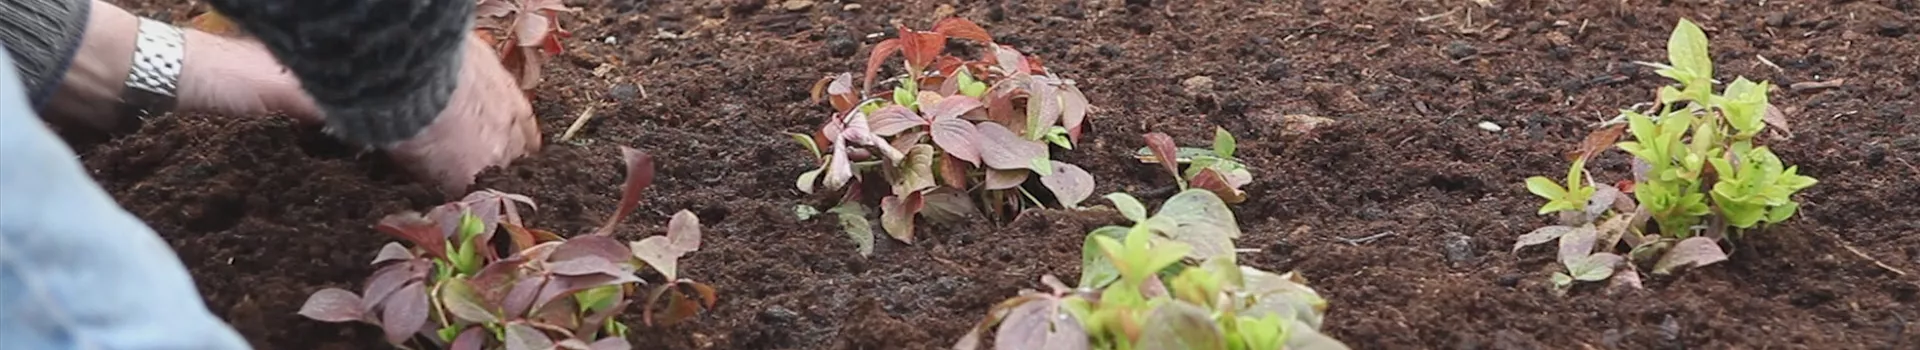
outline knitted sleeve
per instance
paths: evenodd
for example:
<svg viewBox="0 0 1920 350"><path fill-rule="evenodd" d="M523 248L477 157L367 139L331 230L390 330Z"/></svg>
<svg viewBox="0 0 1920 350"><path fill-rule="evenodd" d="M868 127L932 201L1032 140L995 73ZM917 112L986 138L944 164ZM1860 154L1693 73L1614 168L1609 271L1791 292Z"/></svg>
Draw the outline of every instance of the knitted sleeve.
<svg viewBox="0 0 1920 350"><path fill-rule="evenodd" d="M445 107L457 83L463 41L472 29L475 0L212 0L208 3L243 29L256 37L295 75L326 116L328 132L347 141L381 148L411 138L430 124Z"/></svg>
<svg viewBox="0 0 1920 350"><path fill-rule="evenodd" d="M25 86L30 103L37 109L42 106L64 77L73 56L80 45L89 17L91 0L0 0L0 43L10 55L18 74Z"/></svg>

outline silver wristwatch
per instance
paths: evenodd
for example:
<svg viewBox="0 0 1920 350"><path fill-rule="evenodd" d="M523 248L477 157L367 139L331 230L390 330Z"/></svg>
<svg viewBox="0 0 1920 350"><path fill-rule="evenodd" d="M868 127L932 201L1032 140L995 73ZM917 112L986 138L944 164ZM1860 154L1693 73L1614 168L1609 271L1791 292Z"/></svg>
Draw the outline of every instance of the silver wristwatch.
<svg viewBox="0 0 1920 350"><path fill-rule="evenodd" d="M125 90L122 94L121 109L124 120L120 125L136 129L147 119L171 111L176 104L179 77L183 67L185 39L184 32L173 25L146 18L140 18L139 30L130 71L125 84Z"/></svg>

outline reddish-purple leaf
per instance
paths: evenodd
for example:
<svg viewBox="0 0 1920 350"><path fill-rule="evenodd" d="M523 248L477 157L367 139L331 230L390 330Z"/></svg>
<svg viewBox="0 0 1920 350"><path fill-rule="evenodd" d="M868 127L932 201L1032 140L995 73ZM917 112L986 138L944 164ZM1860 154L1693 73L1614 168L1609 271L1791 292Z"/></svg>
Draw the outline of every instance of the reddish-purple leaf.
<svg viewBox="0 0 1920 350"><path fill-rule="evenodd" d="M901 50L901 40L897 38L884 40L876 44L870 54L866 65L864 82L861 88L865 91L871 91L875 76L888 58Z"/></svg>
<svg viewBox="0 0 1920 350"><path fill-rule="evenodd" d="M1060 299L1049 295L1035 294L1032 300L1015 306L1008 310L996 333L994 349L1059 349L1063 350L1088 349L1088 335L1076 319L1060 314Z"/></svg>
<svg viewBox="0 0 1920 350"><path fill-rule="evenodd" d="M860 95L853 90L852 81L852 75L849 73L843 73L833 78L831 83L827 86L827 92L831 103L837 112L845 112L851 110L860 98Z"/></svg>
<svg viewBox="0 0 1920 350"><path fill-rule="evenodd" d="M1062 124L1068 131L1069 140L1078 144L1081 129L1091 103L1076 85L1070 83L1065 85L1061 91Z"/></svg>
<svg viewBox="0 0 1920 350"><path fill-rule="evenodd" d="M901 41L902 52L906 59L910 68L917 70L923 70L933 63L945 46L947 39L946 35L935 32L927 32L909 29L904 26L897 26ZM914 72L914 76L918 77L918 72Z"/></svg>
<svg viewBox="0 0 1920 350"><path fill-rule="evenodd" d="M434 222L429 220L414 211L385 216L376 226L376 230L412 243L417 247L426 250L429 256L439 258L446 258L446 237L442 235L440 227Z"/></svg>
<svg viewBox="0 0 1920 350"><path fill-rule="evenodd" d="M1175 160L1177 147L1172 138L1166 134L1159 132L1155 132L1142 135L1146 143L1158 162L1166 172L1177 179L1181 179L1181 175L1178 169L1178 164Z"/></svg>
<svg viewBox="0 0 1920 350"><path fill-rule="evenodd" d="M876 111L867 117L872 133L883 136L892 136L915 127L930 125L929 120L918 115L908 108L898 105L889 105Z"/></svg>
<svg viewBox="0 0 1920 350"><path fill-rule="evenodd" d="M1230 183L1228 179L1213 168L1210 167L1201 169L1191 181L1189 187L1203 189L1210 191L1227 203L1239 203L1244 202L1246 198L1245 193Z"/></svg>
<svg viewBox="0 0 1920 350"><path fill-rule="evenodd" d="M836 190L846 185L855 175L852 170L851 160L848 154L847 145L844 138L835 137L832 146L833 152L828 161L826 173L821 183L825 190Z"/></svg>
<svg viewBox="0 0 1920 350"><path fill-rule="evenodd" d="M1032 171L1022 170L1011 170L987 169L984 181L984 188L988 190L1001 190L1013 188L1018 186L1026 181L1030 175Z"/></svg>
<svg viewBox="0 0 1920 350"><path fill-rule="evenodd" d="M434 223L443 237L451 238L456 237L465 216L470 210L471 206L465 202L450 202L432 208L425 216L426 219Z"/></svg>
<svg viewBox="0 0 1920 350"><path fill-rule="evenodd" d="M376 257L371 264L377 266L386 262L413 259L414 255L405 247L397 242L389 242L381 249Z"/></svg>
<svg viewBox="0 0 1920 350"><path fill-rule="evenodd" d="M430 308L429 298L424 288L424 283L417 282L408 284L397 291L384 304L381 320L381 324L389 342L395 344L401 343L411 337L427 324Z"/></svg>
<svg viewBox="0 0 1920 350"><path fill-rule="evenodd" d="M481 17L502 17L510 14L519 9L518 5L507 0L481 0L476 4L475 11L475 15Z"/></svg>
<svg viewBox="0 0 1920 350"><path fill-rule="evenodd" d="M545 289L545 285L550 279L543 276L530 276L514 283L502 304L504 308L504 313L511 316L517 316L526 314L535 302L541 291Z"/></svg>
<svg viewBox="0 0 1920 350"><path fill-rule="evenodd" d="M1052 161L1052 174L1041 176L1040 181L1052 192L1062 207L1067 208L1075 208L1081 202L1090 197L1094 190L1095 181L1091 174L1079 167L1071 164L1058 161Z"/></svg>
<svg viewBox="0 0 1920 350"><path fill-rule="evenodd" d="M1011 76L1016 75L1024 75L1029 73L1028 66L1026 57L1017 50L1008 45L995 44L993 53L995 61L1002 70L1007 74Z"/></svg>
<svg viewBox="0 0 1920 350"><path fill-rule="evenodd" d="M481 350L487 339L487 333L485 328L480 326L470 326L457 335L449 347L449 350Z"/></svg>
<svg viewBox="0 0 1920 350"><path fill-rule="evenodd" d="M423 259L413 259L387 265L375 271L367 280L362 293L362 308L370 310L383 302L396 291L409 283L425 279L425 270L430 268L431 264L429 260Z"/></svg>
<svg viewBox="0 0 1920 350"><path fill-rule="evenodd" d="M364 309L360 298L352 292L337 288L326 288L312 294L300 309L298 313L303 316L316 320L326 322L344 322L355 321L364 319Z"/></svg>
<svg viewBox="0 0 1920 350"><path fill-rule="evenodd" d="M448 311L461 320L473 323L491 323L499 321L499 317L494 315L481 296L467 280L455 277L443 281L438 292L441 301Z"/></svg>
<svg viewBox="0 0 1920 350"><path fill-rule="evenodd" d="M615 264L597 256L581 256L570 259L552 261L546 266L547 270L553 274L561 276L579 276L599 274L618 275L624 272Z"/></svg>
<svg viewBox="0 0 1920 350"><path fill-rule="evenodd" d="M986 96L988 120L1006 126L1018 128L1026 126L1026 118L1016 106L1015 99L1026 97L1025 91L1027 83L1023 80L1009 79L1002 79L993 84Z"/></svg>
<svg viewBox="0 0 1920 350"><path fill-rule="evenodd" d="M502 305L517 279L518 269L528 261L524 256L517 255L493 262L484 267L471 278L470 282L475 290L488 305Z"/></svg>
<svg viewBox="0 0 1920 350"><path fill-rule="evenodd" d="M1727 256L1714 239L1697 236L1682 240L1677 243L1658 260L1653 269L1653 274L1669 274L1678 269L1703 266L1727 260Z"/></svg>
<svg viewBox="0 0 1920 350"><path fill-rule="evenodd" d="M1007 128L996 123L980 123L978 129L980 137L979 142L982 159L987 166L994 169L1010 170L1017 169L1033 169L1034 160L1046 157L1048 149L1046 145L1036 141L1023 138Z"/></svg>
<svg viewBox="0 0 1920 350"><path fill-rule="evenodd" d="M954 157L949 154L944 154L939 164L939 175L948 188L957 189L965 189L968 185L968 176L967 172L968 166L960 162L964 161Z"/></svg>
<svg viewBox="0 0 1920 350"><path fill-rule="evenodd" d="M699 311L699 306L695 301L689 298L684 294L676 290L668 293L669 300L662 318L661 325L672 325L690 318ZM669 285L668 289L676 289Z"/></svg>
<svg viewBox="0 0 1920 350"><path fill-rule="evenodd" d="M533 231L517 224L507 223L502 223L508 233L514 251L524 250L533 246L539 242Z"/></svg>
<svg viewBox="0 0 1920 350"><path fill-rule="evenodd" d="M882 215L881 219L883 228L895 239L911 245L914 241L914 220L925 204L923 195L919 192L911 192L906 197L892 196L885 197L881 204Z"/></svg>
<svg viewBox="0 0 1920 350"><path fill-rule="evenodd" d="M553 341L543 331L523 322L516 322L506 325L504 338L506 350L548 350L554 347Z"/></svg>
<svg viewBox="0 0 1920 350"><path fill-rule="evenodd" d="M651 156L646 152L627 147L622 145L620 148L627 168L626 182L623 189L623 193L617 210L605 223L602 227L595 231L595 235L610 235L627 214L634 210L640 200L642 191L651 185L655 175L655 170Z"/></svg>
<svg viewBox="0 0 1920 350"><path fill-rule="evenodd" d="M630 350L632 347L628 341L621 337L608 337L596 341L588 346L590 350Z"/></svg>
<svg viewBox="0 0 1920 350"><path fill-rule="evenodd" d="M957 95L941 99L938 103L921 108L932 121L932 135L935 142L947 153L959 159L965 160L977 166L980 162L980 149L976 142L978 131L973 123L961 118L963 114L979 108L983 105L979 100L963 95Z"/></svg>
<svg viewBox="0 0 1920 350"><path fill-rule="evenodd" d="M631 254L625 244L610 236L602 236L591 235L577 237L565 241L558 245L546 260L551 261L559 261L570 260L589 256L599 258L606 262L616 264L627 262Z"/></svg>
<svg viewBox="0 0 1920 350"><path fill-rule="evenodd" d="M703 283L681 280L680 283L683 286L689 287L694 290L695 294L700 297L699 301L701 301L703 307L710 309L716 305L717 301L717 291L711 286Z"/></svg>
<svg viewBox="0 0 1920 350"><path fill-rule="evenodd" d="M937 22L934 26L934 31L950 37L966 39L984 43L992 43L993 40L986 30L974 22L961 17L950 17Z"/></svg>
<svg viewBox="0 0 1920 350"><path fill-rule="evenodd" d="M925 208L921 211L921 215L933 221L946 222L958 222L980 216L981 214L972 202L971 198L955 190L947 189L938 189L925 195Z"/></svg>

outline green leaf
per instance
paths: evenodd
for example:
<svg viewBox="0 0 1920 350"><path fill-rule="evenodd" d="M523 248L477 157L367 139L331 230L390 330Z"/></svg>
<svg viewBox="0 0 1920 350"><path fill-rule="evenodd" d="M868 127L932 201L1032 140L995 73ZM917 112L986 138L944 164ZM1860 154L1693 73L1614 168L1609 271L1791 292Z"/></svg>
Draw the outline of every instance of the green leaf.
<svg viewBox="0 0 1920 350"><path fill-rule="evenodd" d="M1040 176L1051 176L1053 172L1052 166L1052 162L1049 158L1042 156L1044 157L1034 158L1029 160L1031 169Z"/></svg>
<svg viewBox="0 0 1920 350"><path fill-rule="evenodd" d="M1774 223L1784 222L1792 217L1797 211L1799 204L1795 202L1787 202L1787 203L1773 207L1769 210L1768 221Z"/></svg>
<svg viewBox="0 0 1920 350"><path fill-rule="evenodd" d="M1160 304L1151 311L1143 324L1153 325L1144 328L1136 348L1143 349L1183 349L1206 350L1226 350L1226 342L1222 331L1211 318L1209 311L1198 306L1181 302L1169 302Z"/></svg>
<svg viewBox="0 0 1920 350"><path fill-rule="evenodd" d="M1203 189L1191 189L1180 192L1166 201L1155 215L1156 218L1166 218L1172 221L1176 227L1165 233L1175 240L1192 245L1192 250L1189 257L1199 260L1205 260L1218 256L1235 254L1233 241L1241 236L1241 231L1238 227L1232 212L1222 200L1213 192Z"/></svg>
<svg viewBox="0 0 1920 350"><path fill-rule="evenodd" d="M1105 196L1124 216L1135 223L1140 223L1147 220L1147 211L1144 205L1134 197L1124 192L1115 192Z"/></svg>
<svg viewBox="0 0 1920 350"><path fill-rule="evenodd" d="M499 318L482 303L480 296L465 278L452 278L443 281L439 295L444 306L456 317L466 322L481 324L499 322Z"/></svg>
<svg viewBox="0 0 1920 350"><path fill-rule="evenodd" d="M1552 201L1562 200L1567 195L1567 190L1552 179L1541 176L1534 176L1526 179L1526 184L1529 191L1536 195Z"/></svg>
<svg viewBox="0 0 1920 350"><path fill-rule="evenodd" d="M575 294L576 301L582 311L593 312L604 310L611 307L615 304L616 299L624 289L619 285L606 285L585 290Z"/></svg>
<svg viewBox="0 0 1920 350"><path fill-rule="evenodd" d="M818 209L812 206L804 204L796 204L794 211L799 221L807 221L822 213Z"/></svg>
<svg viewBox="0 0 1920 350"><path fill-rule="evenodd" d="M477 273L481 266L481 261L475 239L467 239L462 241L461 245L455 251L452 260L455 268L459 274L470 274Z"/></svg>
<svg viewBox="0 0 1920 350"><path fill-rule="evenodd" d="M814 192L815 186L818 178L827 167L822 167L804 173L799 176L796 181L796 187L802 191L802 192L810 194Z"/></svg>
<svg viewBox="0 0 1920 350"><path fill-rule="evenodd" d="M1245 349L1282 349L1285 344L1283 336L1286 332L1284 320L1277 315L1270 314L1259 318L1240 316L1238 322L1238 334Z"/></svg>
<svg viewBox="0 0 1920 350"><path fill-rule="evenodd" d="M1225 129L1217 126L1214 140L1213 149L1214 154L1221 158L1232 159L1237 149L1235 137Z"/></svg>
<svg viewBox="0 0 1920 350"><path fill-rule="evenodd" d="M909 148L906 156L903 161L898 167L898 177L894 179L892 186L893 194L897 196L903 196L936 186L933 169L934 159L937 152L932 145L922 144L916 144Z"/></svg>
<svg viewBox="0 0 1920 350"><path fill-rule="evenodd" d="M1102 288L1120 278L1120 273L1101 248L1096 237L1107 237L1115 239L1124 238L1128 231L1128 227L1114 226L1105 226L1095 230L1087 236L1083 245L1081 275L1077 287L1082 288Z"/></svg>
<svg viewBox="0 0 1920 350"><path fill-rule="evenodd" d="M1710 80L1713 75L1713 69L1708 50L1708 40L1705 34L1696 24L1689 20L1681 19L1670 37L1667 48L1670 64L1691 79L1682 81L1691 91L1703 82Z"/></svg>
<svg viewBox="0 0 1920 350"><path fill-rule="evenodd" d="M1562 272L1554 272L1551 278L1552 283L1557 286L1564 287L1572 284L1574 282L1574 278Z"/></svg>
<svg viewBox="0 0 1920 350"><path fill-rule="evenodd" d="M1567 266L1570 276L1576 281L1601 281L1613 275L1616 266L1624 260L1621 256L1610 253L1597 253L1582 258L1576 259L1574 264Z"/></svg>
<svg viewBox="0 0 1920 350"><path fill-rule="evenodd" d="M958 71L957 79L961 94L971 97L980 98L987 90L988 86L982 82L977 81L965 68Z"/></svg>
<svg viewBox="0 0 1920 350"><path fill-rule="evenodd" d="M816 159L820 159L824 157L824 154L814 140L811 135L798 133L786 132L788 136L805 147L807 149L814 155Z"/></svg>
<svg viewBox="0 0 1920 350"><path fill-rule="evenodd" d="M903 86L896 86L893 92L892 97L895 104L917 110L917 95L912 91L908 90L906 86L902 85Z"/></svg>
<svg viewBox="0 0 1920 350"><path fill-rule="evenodd" d="M873 255L875 237L870 222L866 217L867 213L865 207L856 202L846 202L828 211L836 214L844 230L857 245L859 254L864 257Z"/></svg>
<svg viewBox="0 0 1920 350"><path fill-rule="evenodd" d="M1073 145L1069 134L1069 130L1056 124L1055 126L1051 126L1045 136L1048 142L1069 150L1073 149Z"/></svg>

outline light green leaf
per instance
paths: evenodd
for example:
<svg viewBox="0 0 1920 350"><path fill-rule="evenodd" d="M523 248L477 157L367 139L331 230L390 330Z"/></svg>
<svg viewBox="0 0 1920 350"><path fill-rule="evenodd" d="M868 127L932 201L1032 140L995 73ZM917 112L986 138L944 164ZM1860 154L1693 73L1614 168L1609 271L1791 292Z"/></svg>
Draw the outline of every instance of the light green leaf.
<svg viewBox="0 0 1920 350"><path fill-rule="evenodd" d="M818 178L826 168L822 167L801 174L796 181L796 187L805 193L811 194L814 193L815 186Z"/></svg>
<svg viewBox="0 0 1920 350"><path fill-rule="evenodd" d="M1136 344L1138 349L1183 349L1206 350L1225 350L1227 343L1222 331L1212 320L1208 310L1183 302L1169 302L1160 304L1151 311L1143 323L1155 326L1145 328Z"/></svg>
<svg viewBox="0 0 1920 350"><path fill-rule="evenodd" d="M804 204L797 204L794 209L795 214L799 221L806 221L820 214L820 211L816 208L812 206Z"/></svg>
<svg viewBox="0 0 1920 350"><path fill-rule="evenodd" d="M1166 201L1155 215L1156 218L1170 218L1175 226L1171 230L1166 232L1170 238L1193 246L1189 257L1199 260L1204 260L1218 256L1235 254L1233 241L1242 235L1232 212L1220 198L1210 191L1202 189L1190 189L1177 194Z"/></svg>
<svg viewBox="0 0 1920 350"><path fill-rule="evenodd" d="M1213 146L1213 151L1218 157L1222 158L1231 159L1237 151L1237 145L1234 136L1225 129L1217 126Z"/></svg>
<svg viewBox="0 0 1920 350"><path fill-rule="evenodd" d="M1552 283L1557 286L1564 287L1569 285L1573 283L1574 279L1570 276L1562 272L1554 272L1551 278Z"/></svg>
<svg viewBox="0 0 1920 350"><path fill-rule="evenodd" d="M843 228L858 246L858 251L861 256L871 256L874 249L874 235L870 221L866 218L867 212L865 207L856 202L847 202L828 211L837 215Z"/></svg>
<svg viewBox="0 0 1920 350"><path fill-rule="evenodd" d="M907 155L899 166L898 176L893 182L893 195L902 196L936 186L933 169L934 157L938 152L930 144L916 144L908 149Z"/></svg>
<svg viewBox="0 0 1920 350"><path fill-rule="evenodd" d="M1529 191L1536 195L1552 201L1558 201L1563 199L1567 194L1567 190L1553 180L1542 176L1534 176L1526 179L1526 184ZM1549 212L1542 210L1541 215Z"/></svg>
<svg viewBox="0 0 1920 350"><path fill-rule="evenodd" d="M1119 272L1100 247L1098 241L1095 237L1109 237L1115 239L1124 238L1129 228L1118 226L1105 226L1094 230L1088 235L1083 246L1083 262L1080 279L1076 287L1083 288L1103 288L1121 277Z"/></svg>
<svg viewBox="0 0 1920 350"><path fill-rule="evenodd" d="M1683 82L1689 89L1693 89L1701 83L1710 80L1713 75L1713 69L1708 49L1708 40L1702 29L1690 20L1682 19L1675 28L1668 43L1668 51L1669 61L1672 66L1688 75L1692 80Z"/></svg>
<svg viewBox="0 0 1920 350"><path fill-rule="evenodd" d="M1621 256L1610 253L1598 253L1576 260L1575 264L1567 266L1569 273L1574 280L1581 281L1601 281L1613 275L1616 266L1624 260Z"/></svg>
<svg viewBox="0 0 1920 350"><path fill-rule="evenodd" d="M1115 192L1105 196L1122 214L1130 220L1136 223L1147 221L1147 211L1144 205L1134 197L1124 192Z"/></svg>
<svg viewBox="0 0 1920 350"><path fill-rule="evenodd" d="M817 159L823 158L824 154L820 149L811 136L806 134L787 132L786 134L809 150L815 157Z"/></svg>
<svg viewBox="0 0 1920 350"><path fill-rule="evenodd" d="M1799 206L1798 202L1788 202L1784 204L1772 207L1769 212L1768 217L1768 221L1774 223L1784 222L1792 217L1796 213Z"/></svg>

